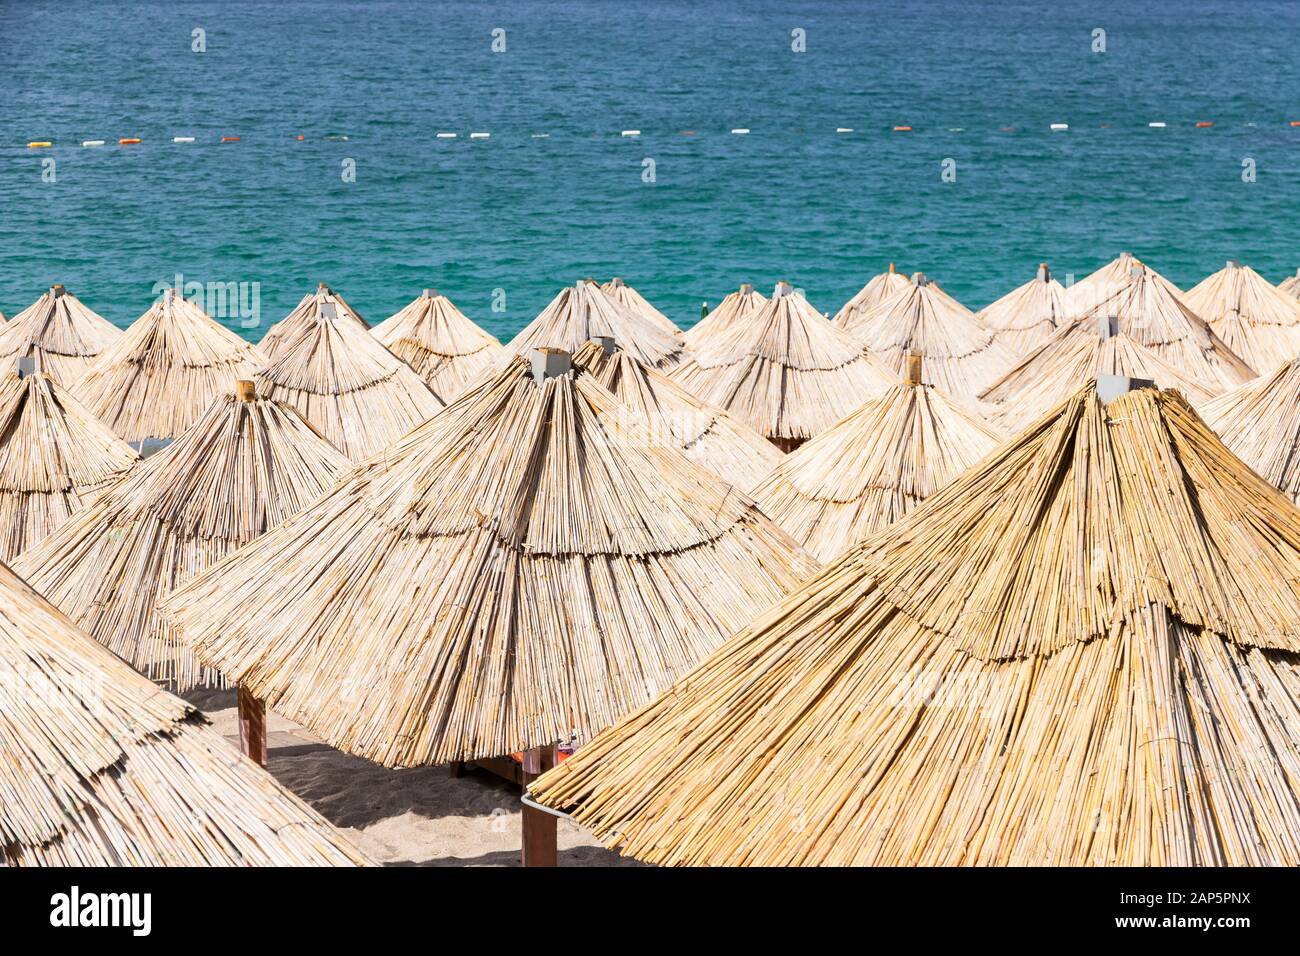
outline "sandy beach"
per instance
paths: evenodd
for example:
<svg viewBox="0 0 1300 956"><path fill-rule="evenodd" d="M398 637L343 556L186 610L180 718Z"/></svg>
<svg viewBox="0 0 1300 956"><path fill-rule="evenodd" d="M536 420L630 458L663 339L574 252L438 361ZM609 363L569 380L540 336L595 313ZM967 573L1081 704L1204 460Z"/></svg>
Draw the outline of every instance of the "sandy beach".
<svg viewBox="0 0 1300 956"><path fill-rule="evenodd" d="M469 768L457 779L446 766L393 770L343 753L327 745L295 723L268 712L269 770L277 779L351 837L374 859L393 866L518 866L520 862L520 805L518 788L483 770ZM570 822L560 819L557 834L560 866L602 866L641 865L601 847L588 833ZM237 749L239 743L234 691L197 691L187 696Z"/></svg>

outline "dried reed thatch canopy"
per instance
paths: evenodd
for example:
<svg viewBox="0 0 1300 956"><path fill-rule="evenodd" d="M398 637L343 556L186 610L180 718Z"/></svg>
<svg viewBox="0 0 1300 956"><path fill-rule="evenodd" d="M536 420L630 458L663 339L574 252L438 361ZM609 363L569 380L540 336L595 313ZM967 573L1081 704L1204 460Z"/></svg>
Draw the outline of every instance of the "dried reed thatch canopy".
<svg viewBox="0 0 1300 956"><path fill-rule="evenodd" d="M735 325L762 307L768 300L749 283L743 283L737 291L725 296L716 308L683 333L687 348L691 350L706 342L720 338Z"/></svg>
<svg viewBox="0 0 1300 956"><path fill-rule="evenodd" d="M908 381L893 387L783 459L752 492L760 508L821 562L830 561L854 544L894 522L986 456L1003 438L971 412L930 386L920 385L921 368L913 367Z"/></svg>
<svg viewBox="0 0 1300 956"><path fill-rule="evenodd" d="M769 301L721 336L700 344L698 352L669 376L705 402L726 410L787 451L831 426L867 400L898 383L898 378L868 358L858 342L826 321L788 282L778 282Z"/></svg>
<svg viewBox="0 0 1300 956"><path fill-rule="evenodd" d="M368 324L343 298L322 281L314 292L306 294L296 307L282 320L271 325L258 346L267 357L276 359L281 343L293 338L301 329L312 325L322 303L332 303L338 316L343 320L352 322L363 329L370 329Z"/></svg>
<svg viewBox="0 0 1300 956"><path fill-rule="evenodd" d="M1300 359L1294 359L1269 374L1251 381L1204 404L1200 409L1206 421L1219 435L1227 446L1259 475L1279 489L1293 501L1300 505Z"/></svg>
<svg viewBox="0 0 1300 956"><path fill-rule="evenodd" d="M319 815L228 744L185 701L164 693L85 635L11 571L0 564L0 670L6 678L0 686L0 865L78 866L354 865L368 860Z"/></svg>
<svg viewBox="0 0 1300 956"><path fill-rule="evenodd" d="M1042 263L1035 277L984 308L976 314L976 318L993 333L995 341L1015 356L1024 356L1040 345L1059 327L1065 323L1070 313L1066 288L1053 278L1047 263Z"/></svg>
<svg viewBox="0 0 1300 956"><path fill-rule="evenodd" d="M875 308L888 299L909 288L911 284L907 276L896 272L894 263L890 262L887 272L876 275L837 312L832 321L840 328L849 328L857 325L859 316Z"/></svg>
<svg viewBox="0 0 1300 956"><path fill-rule="evenodd" d="M1015 434L1049 412L1085 384L1100 375L1116 375L1155 381L1164 388L1178 388L1191 403L1200 405L1221 392L1220 388L1187 375L1126 334L1117 317L1089 315L1075 319L1060 329L979 396L990 420L1009 434Z"/></svg>
<svg viewBox="0 0 1300 956"><path fill-rule="evenodd" d="M1015 355L995 341L994 333L982 325L972 312L945 293L921 273L916 273L908 287L867 311L841 316L836 325L862 343L868 353L885 367L900 374L904 371L908 355L914 352L923 355L925 384L933 385L954 398L969 400L1015 362Z"/></svg>
<svg viewBox="0 0 1300 956"><path fill-rule="evenodd" d="M286 519L334 485L351 464L290 408L255 396L250 383L244 383L240 393L219 397L200 420L166 449L142 462L128 477L105 491L52 535L13 562L14 569L86 631L146 675L183 691L201 683L218 684L215 675L201 673L191 651L178 645L170 628L156 613L156 601L213 563Z"/></svg>
<svg viewBox="0 0 1300 956"><path fill-rule="evenodd" d="M611 337L645 365L665 371L679 364L686 356L684 342L680 333L666 331L642 314L633 312L607 294L592 280L584 280L562 290L541 313L506 346L513 355L528 355L533 348L557 347L574 353L590 340L603 337Z"/></svg>
<svg viewBox="0 0 1300 956"><path fill-rule="evenodd" d="M1294 298L1300 299L1300 269L1297 269L1296 274L1285 279L1280 283L1278 287L1281 292Z"/></svg>
<svg viewBox="0 0 1300 956"><path fill-rule="evenodd" d="M681 329L637 291L634 287L627 285L621 277L614 277L608 282L601 285L602 291L633 313L639 315L669 335L682 335Z"/></svg>
<svg viewBox="0 0 1300 956"><path fill-rule="evenodd" d="M740 492L676 452L627 432L626 408L559 350L537 350L530 359L517 358L390 449L360 466L314 505L171 595L163 608L204 661L340 749L389 766L408 766L505 754L590 735L646 702L718 645L725 636L807 576L817 565Z"/></svg>
<svg viewBox="0 0 1300 956"><path fill-rule="evenodd" d="M69 386L73 392L99 420L128 442L175 438L203 415L217 396L229 392L237 380L249 377L253 368L266 358L253 346L212 320L200 307L169 290L138 319L116 343L102 353L81 379Z"/></svg>
<svg viewBox="0 0 1300 956"><path fill-rule="evenodd" d="M1089 311L1130 283L1135 268L1150 269L1129 251L1123 251L1115 258L1081 280L1068 287L1069 313L1072 318ZM1182 291L1165 279L1169 289L1180 296Z"/></svg>
<svg viewBox="0 0 1300 956"><path fill-rule="evenodd" d="M574 355L573 361L587 371L632 411L639 428L648 422L648 439L677 449L686 457L743 490L751 489L783 456L778 448L747 425L726 412L705 403L662 374L641 364L609 338L600 343L590 342Z"/></svg>
<svg viewBox="0 0 1300 956"><path fill-rule="evenodd" d="M101 488L128 473L140 456L94 417L64 389L43 373L23 375L12 373L0 380L0 560L8 561L59 527Z"/></svg>
<svg viewBox="0 0 1300 956"><path fill-rule="evenodd" d="M292 405L344 454L356 462L381 450L442 409L444 404L413 369L386 349L373 335L349 319L340 317L333 302L319 301L311 321L300 325L277 345L276 356L255 374L258 391L267 398Z"/></svg>
<svg viewBox="0 0 1300 956"><path fill-rule="evenodd" d="M1224 268L1205 279L1184 295L1184 300L1189 308L1207 321L1219 338L1251 368L1261 373L1270 372L1300 355L1300 302L1280 291L1251 268L1230 259Z"/></svg>
<svg viewBox="0 0 1300 956"><path fill-rule="evenodd" d="M474 380L498 363L504 353L500 342L466 317L449 298L430 288L397 313L377 325L373 330L374 336L398 358L407 363L439 397L446 401L454 399Z"/></svg>
<svg viewBox="0 0 1300 956"><path fill-rule="evenodd" d="M1180 292L1164 277L1142 265L1133 265L1128 282L1083 315L1096 321L1100 317L1116 317L1122 331L1208 390L1217 392L1237 385L1254 377L1256 373L1245 361L1229 348L1202 317L1189 308Z"/></svg>
<svg viewBox="0 0 1300 956"><path fill-rule="evenodd" d="M542 803L566 810L630 856L656 863L732 865L1231 865L1300 863L1300 779L1294 761L1300 738L1300 512L1239 462L1176 393L1142 389L1103 404L1090 386L894 526L850 552L737 635L657 701L620 722L530 787Z"/></svg>
<svg viewBox="0 0 1300 956"><path fill-rule="evenodd" d="M56 284L0 330L0 373L12 370L19 358L33 358L39 371L49 375L62 385L70 385L82 376L97 357L121 337L122 332L86 306L60 284Z"/></svg>

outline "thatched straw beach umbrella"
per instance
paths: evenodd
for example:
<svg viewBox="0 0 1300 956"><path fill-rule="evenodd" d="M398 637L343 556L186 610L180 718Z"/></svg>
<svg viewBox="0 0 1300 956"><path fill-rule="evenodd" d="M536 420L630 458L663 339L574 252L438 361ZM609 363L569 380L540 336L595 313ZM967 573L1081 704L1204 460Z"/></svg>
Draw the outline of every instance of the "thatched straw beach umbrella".
<svg viewBox="0 0 1300 956"><path fill-rule="evenodd" d="M706 342L721 338L736 324L762 307L767 301L766 297L755 290L751 283L743 283L738 290L725 296L716 308L683 333L687 348L693 350Z"/></svg>
<svg viewBox="0 0 1300 956"><path fill-rule="evenodd" d="M637 291L634 287L627 285L621 277L614 277L608 282L601 285L601 290L633 313L639 315L669 335L682 335L681 329Z"/></svg>
<svg viewBox="0 0 1300 956"><path fill-rule="evenodd" d="M1009 434L1016 434L1065 400L1085 384L1100 375L1115 375L1158 381L1163 387L1179 389L1192 404L1200 405L1221 393L1221 388L1188 376L1125 333L1116 317L1085 316L1075 319L1060 329L981 394L979 399L989 420Z"/></svg>
<svg viewBox="0 0 1300 956"><path fill-rule="evenodd" d="M375 337L397 357L408 364L441 399L451 402L474 380L498 363L504 353L499 341L473 323L450 300L435 289L424 289L421 295L397 313L380 323L372 330Z"/></svg>
<svg viewBox="0 0 1300 956"><path fill-rule="evenodd" d="M706 468L742 490L748 490L783 457L778 448L747 425L723 410L708 405L662 374L641 364L610 339L587 344L574 355L574 362L582 367L632 411L635 420L628 427L644 428L649 423L647 434L651 441L661 442L680 451L686 458Z"/></svg>
<svg viewBox="0 0 1300 956"><path fill-rule="evenodd" d="M995 341L994 333L982 325L972 312L945 293L921 273L916 273L908 287L868 311L843 316L836 324L864 345L867 352L883 366L901 375L910 354L915 352L923 355L925 382L960 400L970 399L1014 363L1015 355Z"/></svg>
<svg viewBox="0 0 1300 956"><path fill-rule="evenodd" d="M337 748L389 766L410 766L504 755L590 735L647 701L719 644L725 635L804 578L816 564L737 490L675 451L626 432L626 408L559 350L538 350L530 359L518 358L386 451L361 465L317 503L172 594L163 608L206 664L247 685L269 708L303 724Z"/></svg>
<svg viewBox="0 0 1300 956"><path fill-rule="evenodd" d="M69 388L97 418L129 443L173 439L204 414L217 396L229 392L239 378L248 378L253 368L266 359L255 347L213 321L200 307L169 290L132 324L118 341L102 353L82 377Z"/></svg>
<svg viewBox="0 0 1300 956"><path fill-rule="evenodd" d="M261 351L270 358L277 358L281 343L294 337L301 329L312 325L322 303L332 303L340 319L351 322L363 329L370 329L368 324L343 298L322 281L314 292L306 294L295 308L282 320L271 325L258 345Z"/></svg>
<svg viewBox="0 0 1300 956"><path fill-rule="evenodd" d="M1279 489L1293 501L1300 505L1300 359L1294 359L1265 376L1255 379L1208 402L1200 409L1206 421L1219 435L1227 446L1259 475Z"/></svg>
<svg viewBox="0 0 1300 956"><path fill-rule="evenodd" d="M1041 344L1059 327L1066 322L1069 311L1067 290L1051 276L1047 263L1042 263L1034 278L979 311L975 316L994 334L994 340L1015 356L1024 356Z"/></svg>
<svg viewBox="0 0 1300 956"><path fill-rule="evenodd" d="M1180 292L1162 276L1142 265L1133 265L1128 282L1083 315L1095 321L1100 317L1116 317L1122 332L1149 349L1206 389L1220 392L1255 377L1255 371L1222 340L1202 317L1189 308Z"/></svg>
<svg viewBox="0 0 1300 956"><path fill-rule="evenodd" d="M201 683L216 684L215 675L201 673L191 651L178 645L170 628L156 613L156 601L215 562L283 521L334 485L351 463L290 408L255 396L250 383L242 383L240 392L219 397L200 420L164 450L144 461L126 478L103 492L55 533L14 560L12 567L82 628L149 677L183 691Z"/></svg>
<svg viewBox="0 0 1300 956"><path fill-rule="evenodd" d="M1261 373L1270 372L1300 355L1300 302L1282 292L1248 266L1242 266L1235 260L1229 260L1223 269L1207 278L1185 294L1184 300L1190 309L1205 320L1224 343L1253 369Z"/></svg>
<svg viewBox="0 0 1300 956"><path fill-rule="evenodd" d="M738 634L656 701L612 727L530 788L543 805L564 809L628 855L654 863L734 865L1300 865L1300 512L1232 455L1176 393L1141 388L1104 403L1091 385L886 531L855 548Z"/></svg>
<svg viewBox="0 0 1300 956"><path fill-rule="evenodd" d="M1296 274L1285 279L1280 283L1278 287L1281 292L1296 299L1300 299L1300 269L1297 269Z"/></svg>
<svg viewBox="0 0 1300 956"><path fill-rule="evenodd" d="M365 329L338 314L334 302L318 301L312 321L300 325L278 345L276 356L253 376L260 395L293 406L337 448L356 462L381 450L442 409L444 404L412 368L395 356Z"/></svg>
<svg viewBox="0 0 1300 956"><path fill-rule="evenodd" d="M752 492L759 507L818 560L829 561L853 545L893 523L989 454L1003 438L972 412L949 399L933 387L921 385L920 357L910 368L907 380L868 402L845 419L784 458Z"/></svg>
<svg viewBox="0 0 1300 956"><path fill-rule="evenodd" d="M729 412L787 451L832 426L868 399L897 384L898 378L871 360L852 337L835 328L787 283L779 282L767 303L721 336L700 344L698 352L669 376L705 402Z"/></svg>
<svg viewBox="0 0 1300 956"><path fill-rule="evenodd" d="M139 461L139 455L101 423L53 379L44 374L9 373L0 383L0 560L8 561L55 530L104 486L123 476Z"/></svg>
<svg viewBox="0 0 1300 956"><path fill-rule="evenodd" d="M49 375L62 385L68 386L81 377L100 354L121 338L122 332L86 306L60 284L56 284L0 329L0 374L13 370L18 359L34 358L37 370Z"/></svg>
<svg viewBox="0 0 1300 956"><path fill-rule="evenodd" d="M832 320L839 328L849 328L856 325L861 314L871 311L888 299L909 288L911 284L907 276L896 272L894 263L890 262L886 272L877 275L868 281L865 286L841 307Z"/></svg>
<svg viewBox="0 0 1300 956"><path fill-rule="evenodd" d="M367 858L338 831L269 775L230 747L188 703L162 691L83 633L12 572L0 564L0 668L7 677L0 690L0 864L56 866L290 866L363 864Z"/></svg>
<svg viewBox="0 0 1300 956"><path fill-rule="evenodd" d="M680 333L666 331L643 315L631 311L607 294L592 280L583 280L561 291L541 313L505 347L511 354L527 356L535 348L555 347L575 352L591 339L611 337L644 365L666 371L680 363L686 356L684 342Z"/></svg>
<svg viewBox="0 0 1300 956"><path fill-rule="evenodd" d="M1124 251L1112 260L1067 288L1070 318L1091 310L1130 283L1135 268L1150 268L1130 252ZM1181 291L1165 278L1169 289L1177 296L1181 296Z"/></svg>

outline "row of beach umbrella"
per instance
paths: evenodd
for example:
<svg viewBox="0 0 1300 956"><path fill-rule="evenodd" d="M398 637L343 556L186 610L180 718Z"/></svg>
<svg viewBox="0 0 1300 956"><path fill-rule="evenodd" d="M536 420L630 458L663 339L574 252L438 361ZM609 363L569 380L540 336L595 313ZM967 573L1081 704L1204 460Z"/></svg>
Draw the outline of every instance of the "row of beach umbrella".
<svg viewBox="0 0 1300 956"><path fill-rule="evenodd" d="M179 699L142 688L234 685L343 750L392 767L471 760L577 744L577 753L533 785L534 795L644 860L679 863L988 862L1300 862L1300 819L1245 810L1297 794L1283 765L1230 774L1237 750L1299 743L1300 514L1294 507L1300 302L1235 262L1186 293L1128 254L1067 290L1044 267L1023 287L974 314L921 274L882 273L829 321L786 282L765 297L745 285L686 333L621 280L568 286L511 342L502 346L433 289L372 330L340 295L321 285L254 347L169 292L122 334L58 285L0 330L0 363L18 370L0 383L0 540L15 574L0 575L0 637L16 660L58 659L121 684L120 696L167 715L140 724L149 755L112 784L149 786L161 814L214 770L191 762L189 780L154 765L193 714ZM184 851L100 795L71 802L71 820L55 830L37 809L3 827L10 861L366 862L313 816L301 848L239 842ZM0 743L26 764L80 769L86 747L113 750L104 728L24 705ZM947 713L922 691L900 706L888 681L909 669L931 676L975 675L982 702ZM236 754L245 814L263 821L311 812ZM1132 757L1135 739L1183 740L1228 721L1237 735ZM1134 388L1118 398L1093 383L1115 378ZM27 626L31 606L60 627ZM938 761L923 748L961 745ZM1267 699L1269 721L1246 702ZM919 799L900 801L914 777Z"/></svg>

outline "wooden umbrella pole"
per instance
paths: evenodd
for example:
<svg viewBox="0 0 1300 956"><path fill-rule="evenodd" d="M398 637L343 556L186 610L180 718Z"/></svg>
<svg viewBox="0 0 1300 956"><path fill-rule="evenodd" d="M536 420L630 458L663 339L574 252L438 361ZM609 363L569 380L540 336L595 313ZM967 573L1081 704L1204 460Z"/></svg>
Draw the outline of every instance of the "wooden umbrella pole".
<svg viewBox="0 0 1300 956"><path fill-rule="evenodd" d="M522 809L522 865L526 867L555 867L557 863L557 818L552 814L538 810L525 804ZM530 782L555 765L555 745L529 749L523 756L523 781L525 790Z"/></svg>
<svg viewBox="0 0 1300 956"><path fill-rule="evenodd" d="M241 751L261 767L267 766L267 740L265 703L250 692L245 684L240 683L238 687L238 714Z"/></svg>

